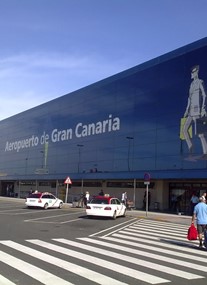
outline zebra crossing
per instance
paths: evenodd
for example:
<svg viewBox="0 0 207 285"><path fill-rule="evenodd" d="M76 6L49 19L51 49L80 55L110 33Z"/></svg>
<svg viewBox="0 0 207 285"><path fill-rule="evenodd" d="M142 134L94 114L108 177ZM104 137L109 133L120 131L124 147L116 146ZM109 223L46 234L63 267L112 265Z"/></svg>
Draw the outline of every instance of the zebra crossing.
<svg viewBox="0 0 207 285"><path fill-rule="evenodd" d="M26 283L24 284L17 279L6 276L0 270L0 285L26 285L30 279L29 284L34 285L44 284L47 285L78 285L82 284L121 285L149 284L163 284L167 283L176 284L188 284L191 280L193 285L196 280L205 279L207 276L206 268L207 264L207 250L198 250L198 241L188 241L186 237L187 235L188 226L158 221L144 220L138 220L123 228L105 235L90 236L71 240L63 238L57 238L46 241L38 239L31 239L25 240L20 243L12 240L0 240L0 269L2 264L10 271L14 270L28 277Z"/></svg>

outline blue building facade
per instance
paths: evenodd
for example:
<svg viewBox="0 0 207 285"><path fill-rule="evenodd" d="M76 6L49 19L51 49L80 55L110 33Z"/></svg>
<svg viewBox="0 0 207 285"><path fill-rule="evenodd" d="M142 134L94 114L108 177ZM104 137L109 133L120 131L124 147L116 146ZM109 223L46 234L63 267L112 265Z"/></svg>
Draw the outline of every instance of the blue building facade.
<svg viewBox="0 0 207 285"><path fill-rule="evenodd" d="M198 192L207 190L207 133L207 113L205 82L207 85L207 38L196 42L159 57L86 87L11 117L0 122L0 151L1 155L0 169L1 192L4 196L7 186L11 184L17 194L20 189L20 181L40 181L62 181L69 175L74 182L86 181L110 183L137 180L132 188L136 191L137 183L142 183L145 172L150 173L154 188L158 189L155 200L162 204L163 209L169 208L171 197L178 190L185 193L185 209L192 191Z"/></svg>

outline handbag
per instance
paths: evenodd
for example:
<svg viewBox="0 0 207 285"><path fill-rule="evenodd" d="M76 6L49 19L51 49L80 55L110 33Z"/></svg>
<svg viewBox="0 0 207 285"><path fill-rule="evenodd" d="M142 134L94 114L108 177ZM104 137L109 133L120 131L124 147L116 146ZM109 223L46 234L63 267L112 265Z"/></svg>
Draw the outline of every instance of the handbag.
<svg viewBox="0 0 207 285"><path fill-rule="evenodd" d="M183 132L184 126L187 119L188 118L184 117L180 119L180 140L185 140L185 139ZM192 126L193 125L189 126L188 131L189 137L192 138Z"/></svg>
<svg viewBox="0 0 207 285"><path fill-rule="evenodd" d="M188 230L187 237L188 240L197 240L198 234L197 230L194 224L192 224L189 228Z"/></svg>
<svg viewBox="0 0 207 285"><path fill-rule="evenodd" d="M197 119L196 118L197 133L198 134L206 134L207 132L207 117L202 117Z"/></svg>

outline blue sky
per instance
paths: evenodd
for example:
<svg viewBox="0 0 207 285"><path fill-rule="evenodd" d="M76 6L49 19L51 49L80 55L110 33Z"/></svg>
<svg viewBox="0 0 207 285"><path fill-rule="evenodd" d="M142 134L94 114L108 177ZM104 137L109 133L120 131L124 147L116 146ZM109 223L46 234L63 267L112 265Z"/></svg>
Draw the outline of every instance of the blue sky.
<svg viewBox="0 0 207 285"><path fill-rule="evenodd" d="M1 100L0 109L0 120L34 107L110 76L197 40L206 37L207 17L207 0L201 0L0 0L0 96Z"/></svg>

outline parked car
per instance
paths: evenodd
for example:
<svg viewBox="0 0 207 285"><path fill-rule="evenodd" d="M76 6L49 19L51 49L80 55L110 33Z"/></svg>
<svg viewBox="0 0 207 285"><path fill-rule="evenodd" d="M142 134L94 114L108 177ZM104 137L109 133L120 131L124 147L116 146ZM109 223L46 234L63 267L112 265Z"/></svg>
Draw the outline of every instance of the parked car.
<svg viewBox="0 0 207 285"><path fill-rule="evenodd" d="M86 214L89 218L93 216L110 217L114 219L119 216L124 216L125 218L126 212L126 207L118 198L107 196L95 196L87 203L86 210Z"/></svg>
<svg viewBox="0 0 207 285"><path fill-rule="evenodd" d="M40 192L36 191L28 195L25 201L26 206L31 207L38 207L46 209L51 208L62 208L63 204L63 201L59 199L52 194L48 192Z"/></svg>

